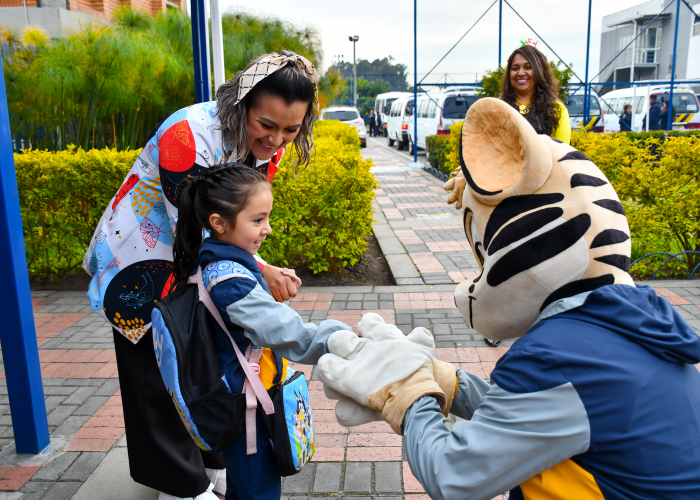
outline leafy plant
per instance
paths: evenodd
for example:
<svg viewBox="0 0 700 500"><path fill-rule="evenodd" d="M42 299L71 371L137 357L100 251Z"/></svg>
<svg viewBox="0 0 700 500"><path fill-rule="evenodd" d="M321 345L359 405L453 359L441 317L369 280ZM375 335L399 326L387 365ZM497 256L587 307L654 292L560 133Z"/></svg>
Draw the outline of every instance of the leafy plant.
<svg viewBox="0 0 700 500"><path fill-rule="evenodd" d="M450 174L452 170L451 165L448 160L447 156L451 149L450 141L450 137L446 135L435 135L426 137L426 144L429 162L431 166L448 175Z"/></svg>
<svg viewBox="0 0 700 500"><path fill-rule="evenodd" d="M274 209L271 215L272 234L268 236L260 251L261 255L272 264L288 266L305 265L315 273L326 271L336 275L346 266L356 264L368 247L366 238L371 229L373 218L372 201L374 197L373 191L378 184L371 172L372 162L361 158L357 133L352 126L335 121L320 121L315 126L315 148L311 164L304 170L295 172L292 167L294 158L286 154L273 181Z"/></svg>
<svg viewBox="0 0 700 500"><path fill-rule="evenodd" d="M84 255L94 231L108 203L115 194L137 157L138 151L118 152L110 149L85 151L71 146L60 152L34 151L14 155L19 192L28 267L31 275L45 277L49 279L79 270Z"/></svg>
<svg viewBox="0 0 700 500"><path fill-rule="evenodd" d="M154 19L145 12L122 7L115 12L112 26L95 22L83 24L65 37L50 41L36 29L26 29L21 38L7 29L0 32L12 134L25 139L34 148L65 151L70 143L88 149L109 146L121 149L134 148L143 144L150 131L164 118L176 110L193 103L192 43L183 37L189 32L189 20L184 12L171 9L163 11Z"/></svg>

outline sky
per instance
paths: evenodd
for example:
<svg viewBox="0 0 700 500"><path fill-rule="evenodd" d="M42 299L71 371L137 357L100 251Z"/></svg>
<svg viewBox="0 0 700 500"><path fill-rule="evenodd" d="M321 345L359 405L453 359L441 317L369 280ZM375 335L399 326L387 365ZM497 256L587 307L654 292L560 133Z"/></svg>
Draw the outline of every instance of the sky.
<svg viewBox="0 0 700 500"><path fill-rule="evenodd" d="M221 11L236 8L262 16L273 15L297 25L314 27L320 32L324 52L323 71L340 56L346 61L352 61L352 44L348 39L348 35L359 35L356 57L371 60L390 56L409 67L409 85L413 80L414 57L413 42L413 3L405 0L356 0L348 1L326 0L267 0L263 3L252 0L220 0ZM585 71L588 0L509 0L511 4L565 62L573 65L573 69L583 80ZM487 9L494 0L418 0L418 80L422 78ZM498 67L498 1L425 81L474 82L487 70ZM548 58L558 60L539 39L503 1L502 64L524 38L539 40L537 46ZM638 0L593 0L589 73L591 77L598 73L602 16L642 3Z"/></svg>

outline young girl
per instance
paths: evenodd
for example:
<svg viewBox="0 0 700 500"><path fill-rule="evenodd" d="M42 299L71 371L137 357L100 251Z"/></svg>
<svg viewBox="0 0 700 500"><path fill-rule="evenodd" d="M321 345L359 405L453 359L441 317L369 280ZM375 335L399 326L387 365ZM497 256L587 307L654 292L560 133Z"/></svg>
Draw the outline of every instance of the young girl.
<svg viewBox="0 0 700 500"><path fill-rule="evenodd" d="M202 176L183 180L179 187L178 204L181 208L173 251L176 284L182 287L200 265L203 271L203 282L234 340L243 353L251 345L265 348L259 363L261 380L267 389L281 382L287 375L287 360L313 365L327 350L326 345L329 335L338 330L352 330L347 325L334 320L304 324L296 312L273 298L254 257L264 240L271 232L269 218L273 203L272 193L264 175L246 166L235 164L207 170ZM281 491L281 480L262 421L258 417L257 430L257 453L247 456L245 433L223 452L227 475L226 499L279 500ZM215 323L211 323L217 334L215 338L229 388L235 393L242 393L245 376L227 334ZM202 229L207 229L211 236L202 241Z"/></svg>
<svg viewBox="0 0 700 500"><path fill-rule="evenodd" d="M277 168L277 164L285 148L294 149L302 167L307 164L312 146L312 127L316 114L316 69L306 58L288 51L260 56L218 89L215 102L197 104L178 111L165 120L145 146L98 224L83 264L86 271L93 277L88 292L92 310L113 325L115 350L128 446L130 473L135 481L160 491L159 500L176 500L184 497L199 500L216 500L211 483L218 483L214 491L223 493L225 486L222 455L201 451L187 433L164 385L156 363L150 331L151 312L156 301L167 295L173 284L173 246L176 221L191 209L177 206L178 184L183 178L194 178L216 166L236 161L261 171L271 183ZM295 295L299 282L292 273L257 260L274 299L284 301Z"/></svg>

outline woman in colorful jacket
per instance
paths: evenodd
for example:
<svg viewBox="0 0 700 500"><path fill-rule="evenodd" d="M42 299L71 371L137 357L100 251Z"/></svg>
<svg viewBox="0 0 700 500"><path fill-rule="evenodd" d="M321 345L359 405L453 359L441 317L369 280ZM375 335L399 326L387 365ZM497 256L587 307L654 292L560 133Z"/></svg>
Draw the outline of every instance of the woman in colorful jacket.
<svg viewBox="0 0 700 500"><path fill-rule="evenodd" d="M317 72L309 60L292 52L284 51L259 57L217 90L215 102L196 104L176 112L164 121L142 151L118 192L111 201L98 225L83 263L85 270L92 276L88 296L93 310L112 325L127 438L131 476L134 480L161 492L161 499L188 497L214 500L212 488L221 493L226 484L221 456L201 452L183 426L159 373L150 336L151 312L155 303L167 294L173 285L172 248L178 213L176 200L178 183L186 177L199 175L212 166L238 161L265 173L271 183L285 146L293 147L301 164L307 164L312 147L312 125L316 117L317 95ZM295 295L299 282L292 271L274 267L257 258L263 276L276 300L283 301Z"/></svg>

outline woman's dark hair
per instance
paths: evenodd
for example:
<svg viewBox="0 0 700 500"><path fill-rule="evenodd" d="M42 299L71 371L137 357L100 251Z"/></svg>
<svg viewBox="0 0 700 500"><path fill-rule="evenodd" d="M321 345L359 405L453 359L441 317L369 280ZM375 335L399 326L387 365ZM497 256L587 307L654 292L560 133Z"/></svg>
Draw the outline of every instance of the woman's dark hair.
<svg viewBox="0 0 700 500"><path fill-rule="evenodd" d="M257 193L256 186L263 185L268 186L266 175L245 165L234 163L223 166L210 168L198 177L187 177L180 182L177 195L178 213L173 250L175 283L177 287L184 286L195 267L198 254L202 244L203 228L212 231L208 218L213 214L217 214L226 220L235 221L236 216L244 209L253 195Z"/></svg>
<svg viewBox="0 0 700 500"><path fill-rule="evenodd" d="M250 62L245 68L219 87L216 93L217 108L224 139L237 147L236 161L244 161L250 152L249 145L250 139L247 123L247 113L250 108L255 106L263 95L282 98L289 105L299 101L307 103L307 110L298 134L292 143L298 159L296 165L308 165L313 147L312 126L316 118L314 86L295 64L289 63L263 79L252 88L238 104L234 105L238 97L240 81L243 72L270 54L265 54ZM278 54L290 57L297 55L293 52L282 50Z"/></svg>
<svg viewBox="0 0 700 500"><path fill-rule="evenodd" d="M517 109L518 107L516 96L511 81L510 76L513 60L516 54L521 55L531 64L535 86L535 93L530 107L530 111L537 125L538 133L544 133L551 136L556 131L561 114L561 109L557 103L560 99L559 94L559 83L555 77L551 68L543 54L533 46L525 45L516 49L509 57L502 83L502 92L500 98Z"/></svg>

